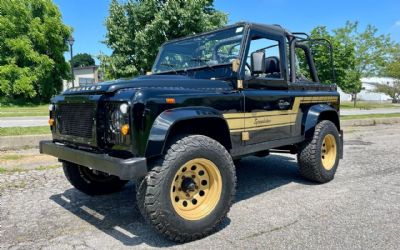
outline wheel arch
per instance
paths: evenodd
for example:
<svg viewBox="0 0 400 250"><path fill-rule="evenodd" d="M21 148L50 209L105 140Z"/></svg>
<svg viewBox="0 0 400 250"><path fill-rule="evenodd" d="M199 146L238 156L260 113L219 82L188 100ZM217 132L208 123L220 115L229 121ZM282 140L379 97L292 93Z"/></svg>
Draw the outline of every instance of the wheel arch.
<svg viewBox="0 0 400 250"><path fill-rule="evenodd" d="M314 135L315 127L320 121L324 120L328 120L334 123L339 132L340 130L340 123L339 114L337 110L327 104L317 104L319 105L314 105L309 108L304 117L303 122L303 133L306 138L310 138Z"/></svg>
<svg viewBox="0 0 400 250"><path fill-rule="evenodd" d="M162 112L155 120L151 129L146 147L145 154L146 158L150 158L162 155L164 153L167 146L176 135L183 134L198 134L207 136L219 142L229 151L232 147L230 136L229 128L226 121L220 112L212 108L206 107L186 107L184 108L179 108Z"/></svg>

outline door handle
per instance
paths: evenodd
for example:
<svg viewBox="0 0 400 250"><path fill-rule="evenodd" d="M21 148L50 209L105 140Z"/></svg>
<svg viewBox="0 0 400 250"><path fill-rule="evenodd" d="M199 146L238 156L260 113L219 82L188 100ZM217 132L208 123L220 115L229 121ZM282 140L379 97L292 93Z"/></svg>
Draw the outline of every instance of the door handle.
<svg viewBox="0 0 400 250"><path fill-rule="evenodd" d="M290 106L290 102L289 102L285 100L279 100L278 102L278 106L280 110L287 110Z"/></svg>

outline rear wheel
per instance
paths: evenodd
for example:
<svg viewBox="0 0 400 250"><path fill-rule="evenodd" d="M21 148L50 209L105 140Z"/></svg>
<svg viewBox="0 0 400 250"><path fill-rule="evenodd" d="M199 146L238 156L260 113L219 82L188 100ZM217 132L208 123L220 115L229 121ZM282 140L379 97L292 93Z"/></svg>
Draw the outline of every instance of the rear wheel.
<svg viewBox="0 0 400 250"><path fill-rule="evenodd" d="M63 162L63 167L64 173L69 182L76 188L82 192L91 195L98 195L107 194L115 192L120 191L123 187L128 181L119 179L119 177L115 176L99 171L88 168L83 166L68 162Z"/></svg>
<svg viewBox="0 0 400 250"><path fill-rule="evenodd" d="M324 120L316 125L313 137L311 140L306 142L301 145L297 157L301 175L309 180L321 183L327 182L333 179L339 162L339 156L340 142L338 130L334 124L330 121Z"/></svg>
<svg viewBox="0 0 400 250"><path fill-rule="evenodd" d="M226 216L232 203L236 184L235 169L230 155L220 143L208 137L200 135L191 135L175 141L168 150L165 156L157 162L147 176L139 185L137 192L137 198L139 209L145 218L155 227L157 231L174 241L183 242L199 239L213 232Z"/></svg>

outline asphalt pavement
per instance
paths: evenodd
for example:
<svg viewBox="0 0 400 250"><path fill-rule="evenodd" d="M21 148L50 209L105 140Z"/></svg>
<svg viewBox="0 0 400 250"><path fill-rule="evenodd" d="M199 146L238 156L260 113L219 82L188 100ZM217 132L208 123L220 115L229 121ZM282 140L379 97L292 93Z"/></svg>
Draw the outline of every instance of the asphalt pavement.
<svg viewBox="0 0 400 250"><path fill-rule="evenodd" d="M291 155L274 155L264 158L249 157L243 160L237 167L238 182L236 200L218 232L204 239L184 244L176 244L166 240L153 231L142 219L136 207L134 184L130 184L121 192L109 195L90 197L79 192L68 183L60 168L45 170L34 170L0 174L0 249L123 249L164 247L180 249L376 249L398 249L400 242L400 166L399 162L400 148L400 125L378 125L373 126L348 128L345 134L344 158L340 163L335 179L329 183L320 185L306 181L299 174L295 158Z"/></svg>

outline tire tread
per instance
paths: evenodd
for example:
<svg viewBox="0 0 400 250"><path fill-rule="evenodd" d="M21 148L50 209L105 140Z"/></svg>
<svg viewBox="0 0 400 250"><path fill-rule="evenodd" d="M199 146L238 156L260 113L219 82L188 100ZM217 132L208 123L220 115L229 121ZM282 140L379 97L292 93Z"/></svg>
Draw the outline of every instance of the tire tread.
<svg viewBox="0 0 400 250"><path fill-rule="evenodd" d="M320 140L322 140L321 136L324 132L324 130L329 130L334 131L336 138L338 135L337 128L331 121L327 120L323 120L316 125L313 137L310 141L307 141L300 145L300 150L297 156L300 172L303 177L312 181L321 183L325 183L333 179L336 170L337 164L332 170L333 174L328 175L323 173L327 171L323 169L321 161L319 154L320 149L318 146ZM337 144L338 148L341 145Z"/></svg>
<svg viewBox="0 0 400 250"><path fill-rule="evenodd" d="M235 189L234 187L230 195L230 204L224 208L223 215L218 221L201 232L193 234L184 233L180 232L169 223L167 216L162 209L161 200L161 185L172 162L179 157L180 153L187 153L191 148L202 147L211 148L219 152L226 162L229 162L230 171L235 173L235 169L230 155L222 145L216 141L208 137L200 135L190 135L177 138L167 151L167 153L156 161L154 162L153 167L146 177L139 185L137 192L137 197L139 210L142 214L146 221L150 223L158 232L164 235L171 240L182 243L202 238L214 232L219 224L225 219L226 215L229 211L233 201L235 193ZM236 175L233 173L233 181L235 187L236 185Z"/></svg>

